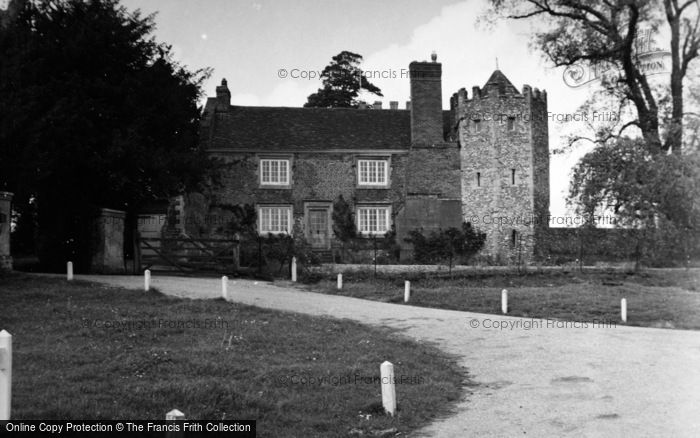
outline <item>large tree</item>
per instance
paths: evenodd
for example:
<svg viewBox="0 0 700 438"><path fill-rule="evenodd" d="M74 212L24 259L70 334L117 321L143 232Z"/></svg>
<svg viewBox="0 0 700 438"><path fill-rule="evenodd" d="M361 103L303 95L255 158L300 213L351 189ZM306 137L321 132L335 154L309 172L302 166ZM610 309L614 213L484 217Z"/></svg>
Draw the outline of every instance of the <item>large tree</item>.
<svg viewBox="0 0 700 438"><path fill-rule="evenodd" d="M619 69L620 75L607 82L606 86L619 90L624 98L633 104L637 117L623 127L638 126L650 152L671 151L678 153L682 150L684 109L683 86L691 62L698 57L700 46L700 3L696 0L631 0L609 1L587 0L491 0L496 10L513 19L541 19L542 29L535 34L534 43L555 66L570 66L584 62L596 65L611 65ZM659 98L644 73L639 57L641 29L657 30L662 26L669 28L670 40L666 48L671 54L671 71L669 84L671 116L661 124Z"/></svg>
<svg viewBox="0 0 700 438"><path fill-rule="evenodd" d="M333 57L331 63L325 67L321 74L323 87L315 93L308 96L305 107L322 107L326 108L345 107L357 107L359 103L357 99L361 89L378 96L383 96L380 89L368 81L360 69L360 64L363 59L361 55L347 51L343 51L337 55Z"/></svg>
<svg viewBox="0 0 700 438"><path fill-rule="evenodd" d="M581 65L608 71L602 78L600 86L580 110L588 113L610 101L612 105L604 109L623 115L618 122L596 125L594 138L579 135L571 137L571 144L585 137L595 142L593 150L584 156L575 168L568 201L576 204L578 213L589 215L604 212L614 212L622 225L639 231L638 249L654 230L673 230L676 236L663 242L667 247L686 245L683 253L688 256L687 244L698 228L700 173L697 168L700 161L697 147L699 114L695 107L700 104L697 93L697 62L700 45L700 3L696 0L628 0L616 1L526 0L492 0L495 10L513 19L539 20L539 30L535 32L533 43L554 66L581 69ZM644 72L645 58L657 47L649 47L650 34L662 35L666 30L669 40L660 49L670 53L670 74L667 80L650 80ZM690 101L683 100L685 90Z"/></svg>
<svg viewBox="0 0 700 438"><path fill-rule="evenodd" d="M202 81L208 76L208 70L190 71L173 60L169 46L155 41L152 35L155 26L154 17L128 11L115 0L41 0L33 2L14 2L15 13L0 29L0 189L16 192L15 204L21 213L31 203L36 204L40 234L39 244L40 256L47 266L64 263L67 247L85 227L95 207L115 208L134 213L142 203L175 195L199 183L209 168L209 161L198 147L197 135Z"/></svg>

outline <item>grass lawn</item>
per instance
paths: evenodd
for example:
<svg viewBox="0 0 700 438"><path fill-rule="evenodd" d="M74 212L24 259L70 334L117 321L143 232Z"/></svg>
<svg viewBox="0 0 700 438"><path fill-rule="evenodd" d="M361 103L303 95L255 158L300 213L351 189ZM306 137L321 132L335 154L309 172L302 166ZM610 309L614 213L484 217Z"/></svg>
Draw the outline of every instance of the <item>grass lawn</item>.
<svg viewBox="0 0 700 438"><path fill-rule="evenodd" d="M453 278L446 274L378 274L375 279L370 272L345 273L343 277L344 289L337 291L335 278L322 279L307 285L312 291L403 304L404 280L411 280L411 305L494 314L501 313L501 289L508 289L509 315L586 322L601 321L620 322L620 299L627 298L628 325L685 329L700 329L700 275L698 270L655 270L637 274L632 273L592 271L582 272L550 271L506 274L499 272L455 273Z"/></svg>
<svg viewBox="0 0 700 438"><path fill-rule="evenodd" d="M157 293L120 289L94 284L16 274L0 277L0 327L14 335L12 419L164 419L165 413L177 407L190 419L256 419L259 437L314 437L374 436L378 431L395 428L402 433L424 426L432 419L448 414L468 383L464 370L434 347L417 344L387 330L349 322L260 309L217 300L191 300L174 298ZM386 360L394 362L396 378L404 376L405 383L396 386L399 411L395 419L382 414L380 383L368 381L379 376L379 364Z"/></svg>

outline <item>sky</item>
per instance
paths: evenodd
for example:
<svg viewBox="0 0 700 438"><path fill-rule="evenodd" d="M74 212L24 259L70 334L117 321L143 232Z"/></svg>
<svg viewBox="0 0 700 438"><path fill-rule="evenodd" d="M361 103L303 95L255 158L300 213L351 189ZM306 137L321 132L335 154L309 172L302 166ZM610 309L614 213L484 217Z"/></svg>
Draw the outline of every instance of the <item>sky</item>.
<svg viewBox="0 0 700 438"><path fill-rule="evenodd" d="M316 91L321 83L317 75L337 53L347 50L363 55L363 71L376 71L387 77L372 77L370 81L381 89L384 97L367 96L367 101L383 100L385 109L390 101L399 101L402 109L409 98L409 81L400 74L412 60L429 60L431 52L435 51L442 66L443 107L448 110L450 96L463 86L471 93L471 86L482 86L497 66L520 91L524 83L548 91L548 111L554 114L573 114L596 87L596 82L573 89L563 81L563 68L553 68L530 44L534 24L524 21L499 21L490 25L483 20L487 7L487 0L432 0L387 0L383 1L361 0L276 0L121 0L129 10L139 9L145 14L157 12L155 37L160 41L171 44L176 59L191 69L210 67L213 72L205 87L207 95L214 95L216 85L226 77L234 105L302 106L308 95ZM567 214L566 199L572 166L590 148L584 145L566 153L551 155L550 160L550 211L554 216ZM563 147L562 137L576 127L570 122L549 121L549 151Z"/></svg>

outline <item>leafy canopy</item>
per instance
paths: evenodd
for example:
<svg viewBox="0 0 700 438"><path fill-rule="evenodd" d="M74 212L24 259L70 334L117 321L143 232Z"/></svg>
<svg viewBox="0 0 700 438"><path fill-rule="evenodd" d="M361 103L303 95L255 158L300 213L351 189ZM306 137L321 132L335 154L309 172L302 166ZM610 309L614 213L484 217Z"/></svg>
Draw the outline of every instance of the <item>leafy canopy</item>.
<svg viewBox="0 0 700 438"><path fill-rule="evenodd" d="M308 96L305 107L320 107L327 108L346 107L357 107L359 103L357 99L361 89L378 96L383 96L380 89L368 81L359 67L363 57L358 54L347 51L343 51L333 57L331 63L325 67L321 74L323 87L315 93Z"/></svg>
<svg viewBox="0 0 700 438"><path fill-rule="evenodd" d="M15 192L15 208L21 213L29 209L29 202L36 203L40 235L40 254L57 260L64 256L62 246L75 240L75 230L84 231L91 211L96 207L135 211L145 202L178 194L197 185L207 174L211 162L198 147L199 100L203 80L210 74L207 69L191 71L173 60L170 46L156 41L152 35L155 26L154 15L143 17L139 11L129 12L115 0L50 0L24 1L15 0L0 25L0 189Z"/></svg>

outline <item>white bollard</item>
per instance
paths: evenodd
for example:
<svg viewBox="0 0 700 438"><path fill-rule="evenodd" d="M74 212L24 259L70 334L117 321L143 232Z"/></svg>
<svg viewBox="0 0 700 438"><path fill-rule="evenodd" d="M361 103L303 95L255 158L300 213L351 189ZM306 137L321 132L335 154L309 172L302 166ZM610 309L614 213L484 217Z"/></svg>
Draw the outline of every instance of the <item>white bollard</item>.
<svg viewBox="0 0 700 438"><path fill-rule="evenodd" d="M382 403L386 412L393 416L395 415L397 403L396 402L396 398L393 363L386 361L380 365L382 397Z"/></svg>
<svg viewBox="0 0 700 438"><path fill-rule="evenodd" d="M222 286L222 296L224 300L228 300L228 277L226 276L222 276L221 280Z"/></svg>
<svg viewBox="0 0 700 438"><path fill-rule="evenodd" d="M343 279L342 274L339 273L337 276L337 289L340 290L343 288Z"/></svg>
<svg viewBox="0 0 700 438"><path fill-rule="evenodd" d="M166 421L177 420L185 420L185 416L182 412L177 409L174 409L167 413L166 414Z"/></svg>
<svg viewBox="0 0 700 438"><path fill-rule="evenodd" d="M183 413L177 409L174 409L167 413L166 414L166 421L181 421L186 420L184 413ZM184 436L184 431L178 430L179 431L167 432L165 433L166 438L179 438Z"/></svg>
<svg viewBox="0 0 700 438"><path fill-rule="evenodd" d="M410 298L410 281L406 280L405 282L404 295L404 302L408 302Z"/></svg>
<svg viewBox="0 0 700 438"><path fill-rule="evenodd" d="M70 261L68 261L67 264L67 279L68 281L72 281L74 276L73 273L73 263Z"/></svg>
<svg viewBox="0 0 700 438"><path fill-rule="evenodd" d="M503 289L502 292L502 312L503 314L507 314L508 312L508 293L506 289Z"/></svg>
<svg viewBox="0 0 700 438"><path fill-rule="evenodd" d="M291 280L292 282L296 282L297 280L297 264L296 257L292 257L291 276Z"/></svg>
<svg viewBox="0 0 700 438"><path fill-rule="evenodd" d="M12 363L12 335L5 330L1 330L0 333L0 421L6 421L10 420L11 404Z"/></svg>
<svg viewBox="0 0 700 438"><path fill-rule="evenodd" d="M622 298L621 301L621 316L622 322L627 322L627 302L625 298Z"/></svg>
<svg viewBox="0 0 700 438"><path fill-rule="evenodd" d="M150 290L151 274L150 270L146 269L144 272L144 289L145 291L149 291Z"/></svg>

